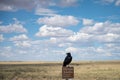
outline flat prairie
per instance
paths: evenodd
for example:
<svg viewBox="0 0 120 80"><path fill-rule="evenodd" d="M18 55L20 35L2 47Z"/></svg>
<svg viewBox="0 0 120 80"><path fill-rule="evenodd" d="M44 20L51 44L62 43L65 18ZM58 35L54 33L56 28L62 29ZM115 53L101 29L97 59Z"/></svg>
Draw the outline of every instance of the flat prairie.
<svg viewBox="0 0 120 80"><path fill-rule="evenodd" d="M63 79L62 78L62 62L38 62L40 61L34 62L30 61L26 62L18 61L19 62L15 61L17 62L0 62L0 80L65 80ZM85 61L81 62L82 61L78 62L72 62L69 66L75 67L74 68L74 79L69 79L72 80L120 80L120 61Z"/></svg>

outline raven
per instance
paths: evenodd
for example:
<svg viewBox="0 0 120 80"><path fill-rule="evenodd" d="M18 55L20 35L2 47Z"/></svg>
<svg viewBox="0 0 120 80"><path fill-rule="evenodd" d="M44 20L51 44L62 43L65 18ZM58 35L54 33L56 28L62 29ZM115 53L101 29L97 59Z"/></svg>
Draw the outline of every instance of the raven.
<svg viewBox="0 0 120 80"><path fill-rule="evenodd" d="M72 60L72 58L71 53L66 53L67 55L64 60L63 65L64 68L66 66L69 65Z"/></svg>

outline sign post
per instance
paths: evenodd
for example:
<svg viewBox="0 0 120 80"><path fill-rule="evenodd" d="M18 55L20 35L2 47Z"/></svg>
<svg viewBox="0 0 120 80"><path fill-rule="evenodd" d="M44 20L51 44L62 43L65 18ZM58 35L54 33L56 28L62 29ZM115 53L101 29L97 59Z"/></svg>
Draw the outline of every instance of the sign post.
<svg viewBox="0 0 120 80"><path fill-rule="evenodd" d="M62 67L62 79L66 79L66 80L74 78L74 67Z"/></svg>

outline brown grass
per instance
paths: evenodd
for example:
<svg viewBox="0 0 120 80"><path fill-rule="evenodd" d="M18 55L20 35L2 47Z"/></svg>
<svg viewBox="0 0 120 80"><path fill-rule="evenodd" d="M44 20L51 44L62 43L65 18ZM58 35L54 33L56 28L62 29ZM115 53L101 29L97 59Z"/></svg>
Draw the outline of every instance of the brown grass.
<svg viewBox="0 0 120 80"><path fill-rule="evenodd" d="M60 62L0 62L0 80L62 80L62 63ZM74 68L74 72L75 72L74 76L74 80L120 80L120 61L106 61L108 62L103 61L101 62L72 62L70 66L73 66Z"/></svg>

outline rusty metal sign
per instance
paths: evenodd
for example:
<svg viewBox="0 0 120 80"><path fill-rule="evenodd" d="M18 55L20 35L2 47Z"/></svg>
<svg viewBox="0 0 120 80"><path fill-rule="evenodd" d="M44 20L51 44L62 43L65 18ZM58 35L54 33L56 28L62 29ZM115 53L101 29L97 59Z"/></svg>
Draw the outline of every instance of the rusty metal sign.
<svg viewBox="0 0 120 80"><path fill-rule="evenodd" d="M65 79L74 78L74 67L62 67L62 78Z"/></svg>

